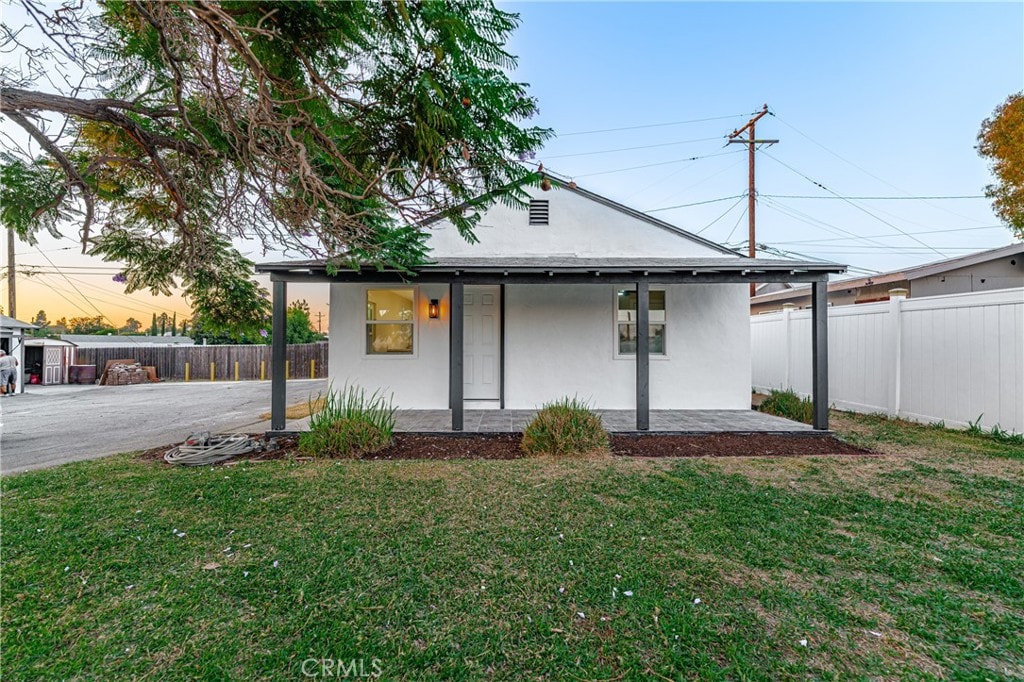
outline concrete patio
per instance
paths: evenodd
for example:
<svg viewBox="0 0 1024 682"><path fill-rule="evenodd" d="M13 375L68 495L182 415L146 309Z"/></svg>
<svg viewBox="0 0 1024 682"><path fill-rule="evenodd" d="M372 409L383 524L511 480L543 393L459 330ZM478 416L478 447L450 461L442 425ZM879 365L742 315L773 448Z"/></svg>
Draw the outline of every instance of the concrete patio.
<svg viewBox="0 0 1024 682"><path fill-rule="evenodd" d="M651 410L650 415L650 433L694 433L814 433L810 425L751 410ZM465 410L463 433L517 432L522 430L536 414L536 410ZM451 433L451 412L447 410L399 410L396 414L396 430L407 432ZM607 429L612 432L636 432L636 413L632 410L598 410Z"/></svg>

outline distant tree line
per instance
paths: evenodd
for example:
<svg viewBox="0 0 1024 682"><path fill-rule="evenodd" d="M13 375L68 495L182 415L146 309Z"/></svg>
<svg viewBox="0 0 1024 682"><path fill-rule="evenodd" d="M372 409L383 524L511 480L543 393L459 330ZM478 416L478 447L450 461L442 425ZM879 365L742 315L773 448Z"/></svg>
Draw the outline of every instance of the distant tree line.
<svg viewBox="0 0 1024 682"><path fill-rule="evenodd" d="M204 342L210 345L239 344L269 344L272 339L270 319L266 319L264 327L253 333L233 333L220 325L204 323L204 319L200 316L178 322L176 313L153 313L149 328L144 330L142 322L132 317L128 318L124 326L114 327L105 316L61 318L51 323L44 309L40 310L31 322L39 328L32 331L33 336L44 338L68 334L125 336L130 335L162 336L169 335L192 336L199 344ZM286 328L287 344L311 343L326 338L313 327L308 303L303 299L290 304L287 309Z"/></svg>

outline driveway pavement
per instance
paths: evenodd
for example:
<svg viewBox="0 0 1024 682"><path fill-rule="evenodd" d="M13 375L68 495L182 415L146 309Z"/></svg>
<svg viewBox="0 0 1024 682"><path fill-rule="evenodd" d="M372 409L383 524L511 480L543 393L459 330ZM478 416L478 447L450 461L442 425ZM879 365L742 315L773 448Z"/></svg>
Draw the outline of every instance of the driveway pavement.
<svg viewBox="0 0 1024 682"><path fill-rule="evenodd" d="M258 417L270 409L270 382L215 382L163 383L126 386L28 386L24 394L0 398L0 473L6 474L180 442L195 431L228 432L236 431L257 432L267 429L267 424ZM326 380L292 380L288 382L288 404L298 403L326 389Z"/></svg>

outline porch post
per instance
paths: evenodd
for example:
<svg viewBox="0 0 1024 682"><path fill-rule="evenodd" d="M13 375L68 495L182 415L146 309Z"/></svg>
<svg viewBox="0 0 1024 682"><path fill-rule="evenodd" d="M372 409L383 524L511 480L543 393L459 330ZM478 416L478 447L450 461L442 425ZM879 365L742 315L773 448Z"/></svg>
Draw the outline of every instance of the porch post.
<svg viewBox="0 0 1024 682"><path fill-rule="evenodd" d="M636 426L638 431L649 431L649 284L646 278L638 280L636 285L637 297L636 369Z"/></svg>
<svg viewBox="0 0 1024 682"><path fill-rule="evenodd" d="M287 344L286 329L287 285L285 281L273 281L272 349L271 398L271 431L281 431L285 429L286 395L286 380L285 369Z"/></svg>
<svg viewBox="0 0 1024 682"><path fill-rule="evenodd" d="M464 422L463 377L464 312L463 301L464 286L462 282L450 282L450 314L449 319L450 341L450 373L449 396L452 415L452 431L462 431Z"/></svg>
<svg viewBox="0 0 1024 682"><path fill-rule="evenodd" d="M828 331L827 280L812 282L812 374L813 428L817 430L828 430Z"/></svg>

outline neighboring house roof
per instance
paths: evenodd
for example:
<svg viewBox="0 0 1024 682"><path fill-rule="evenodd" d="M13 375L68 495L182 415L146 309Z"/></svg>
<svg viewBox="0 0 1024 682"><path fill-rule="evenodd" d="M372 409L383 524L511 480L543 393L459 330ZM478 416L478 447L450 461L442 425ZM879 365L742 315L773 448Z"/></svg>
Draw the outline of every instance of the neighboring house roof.
<svg viewBox="0 0 1024 682"><path fill-rule="evenodd" d="M1024 241L1003 247L981 251L962 256L937 261L899 270L831 282L828 287L828 292L836 292L852 289L885 284L892 284L924 278L1019 254L1024 255ZM797 286L791 289L758 295L751 299L752 304L765 303L801 297L810 294L809 286Z"/></svg>
<svg viewBox="0 0 1024 682"><path fill-rule="evenodd" d="M76 347L77 344L64 340L49 338L25 338L25 345L29 347L62 346L60 347Z"/></svg>
<svg viewBox="0 0 1024 682"><path fill-rule="evenodd" d="M39 328L37 326L29 323L23 322L12 317L0 315L0 330L10 333L14 330L37 329Z"/></svg>
<svg viewBox="0 0 1024 682"><path fill-rule="evenodd" d="M187 336L155 336L133 335L98 335L62 334L61 339L75 344L79 346L88 345L146 345L150 346L159 345L194 345L194 339Z"/></svg>
<svg viewBox="0 0 1024 682"><path fill-rule="evenodd" d="M954 270L1014 255L1024 254L1024 242L1019 242L1004 247L976 252L971 254L933 262L903 270L906 280L912 280L944 273Z"/></svg>

